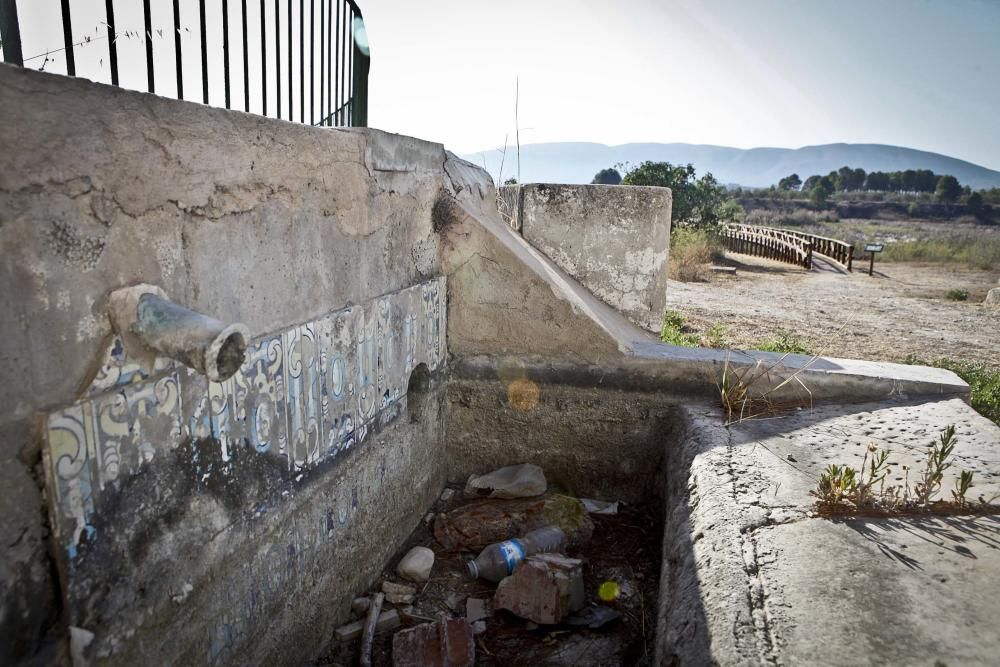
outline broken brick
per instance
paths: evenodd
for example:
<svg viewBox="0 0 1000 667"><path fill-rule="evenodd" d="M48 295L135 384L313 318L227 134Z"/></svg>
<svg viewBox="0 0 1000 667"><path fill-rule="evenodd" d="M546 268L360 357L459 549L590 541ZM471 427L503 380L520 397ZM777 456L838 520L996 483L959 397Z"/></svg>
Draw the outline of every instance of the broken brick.
<svg viewBox="0 0 1000 667"><path fill-rule="evenodd" d="M582 561L557 554L538 554L529 557L512 574L500 582L494 601L494 609L505 609L518 616L540 624L557 624L566 616L583 608L585 599L582 571Z"/></svg>
<svg viewBox="0 0 1000 667"><path fill-rule="evenodd" d="M425 623L397 633L393 638L393 667L473 667L475 660L475 651L472 628L464 618L446 619L433 623Z"/></svg>

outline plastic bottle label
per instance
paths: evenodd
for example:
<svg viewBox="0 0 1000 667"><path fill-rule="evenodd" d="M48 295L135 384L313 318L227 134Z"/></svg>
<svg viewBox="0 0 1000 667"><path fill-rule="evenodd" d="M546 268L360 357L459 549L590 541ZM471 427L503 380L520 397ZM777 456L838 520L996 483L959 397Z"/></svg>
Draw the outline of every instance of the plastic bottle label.
<svg viewBox="0 0 1000 667"><path fill-rule="evenodd" d="M504 558L508 575L512 574L516 566L525 559L525 551L523 546L517 539L505 541L499 544L500 551Z"/></svg>

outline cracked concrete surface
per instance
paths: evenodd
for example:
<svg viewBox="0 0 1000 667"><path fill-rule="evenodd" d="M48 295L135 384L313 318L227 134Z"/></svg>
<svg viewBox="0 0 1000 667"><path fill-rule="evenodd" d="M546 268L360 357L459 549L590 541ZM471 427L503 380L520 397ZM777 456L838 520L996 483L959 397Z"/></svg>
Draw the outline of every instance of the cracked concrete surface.
<svg viewBox="0 0 1000 667"><path fill-rule="evenodd" d="M721 427L716 408L686 408L690 423L673 467L690 462L686 480L678 474L669 493L673 502L665 548L675 556L664 570L663 588L672 599L662 613L661 657L699 664L710 658L721 664L829 665L850 664L994 664L1000 648L994 622L1000 612L1000 519L996 516L948 516L920 515L832 520L815 516L809 491L828 462L860 465L867 442L891 449L894 470L922 465L927 446L947 424L955 424L958 436L954 465L943 482L941 497L947 497L960 469L976 471L974 494L989 498L1000 489L1000 429L957 399L895 404L831 405L788 416ZM689 553L683 550L685 529L691 533Z"/></svg>

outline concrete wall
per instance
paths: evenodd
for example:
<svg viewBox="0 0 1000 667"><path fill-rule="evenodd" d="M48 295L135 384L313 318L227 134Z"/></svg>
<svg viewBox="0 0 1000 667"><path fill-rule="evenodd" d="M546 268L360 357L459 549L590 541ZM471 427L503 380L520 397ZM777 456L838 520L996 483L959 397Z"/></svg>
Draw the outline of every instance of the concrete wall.
<svg viewBox="0 0 1000 667"><path fill-rule="evenodd" d="M529 242L606 303L624 314L638 326L659 333L666 307L667 266L669 246L672 199L671 192L665 188L624 186L529 184L520 186L505 186L520 192L519 204L510 205L510 195L501 199L515 212L513 224Z"/></svg>
<svg viewBox="0 0 1000 667"><path fill-rule="evenodd" d="M407 376L416 364L441 367L445 354L445 287L434 220L437 200L487 200L488 176L457 166L458 186L443 167L448 157L440 145L374 131L322 130L0 65L0 310L0 486L0 663L11 664L47 647L44 637L65 637L60 621L97 633L89 649L124 663L140 654L192 664L214 660L260 662L296 628L315 628L284 644L290 656L306 658L330 632L329 624L413 525L440 487L441 413L433 397L424 417L416 421L406 401ZM150 376L140 372L116 343L107 315L107 298L112 289L141 282L159 285L174 301L221 319L246 323L255 338L246 365L238 376L219 386L163 360ZM44 480L50 480L52 524L47 520ZM49 531L57 568L47 557Z"/></svg>

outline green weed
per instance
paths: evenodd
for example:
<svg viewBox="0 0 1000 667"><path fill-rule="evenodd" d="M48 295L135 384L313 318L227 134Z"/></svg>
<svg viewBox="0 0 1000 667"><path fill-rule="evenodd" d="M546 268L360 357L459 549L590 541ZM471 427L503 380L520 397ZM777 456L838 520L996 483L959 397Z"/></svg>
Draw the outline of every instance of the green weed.
<svg viewBox="0 0 1000 667"><path fill-rule="evenodd" d="M677 346L690 347L696 347L700 344L697 336L686 331L686 318L680 313L669 309L665 314L663 326L661 333L661 341Z"/></svg>
<svg viewBox="0 0 1000 667"><path fill-rule="evenodd" d="M781 353L804 354L810 354L810 352L804 343L801 338L790 332L783 330L778 330L774 337L758 345L756 349L760 351Z"/></svg>
<svg viewBox="0 0 1000 667"><path fill-rule="evenodd" d="M972 407L983 416L1000 425L1000 369L992 368L983 363L974 363L945 359L930 361L921 360L910 354L903 362L909 364L924 365L947 369L952 371L970 385Z"/></svg>
<svg viewBox="0 0 1000 667"><path fill-rule="evenodd" d="M960 288L950 289L946 294L946 299L953 301L966 301L968 298L968 290Z"/></svg>

